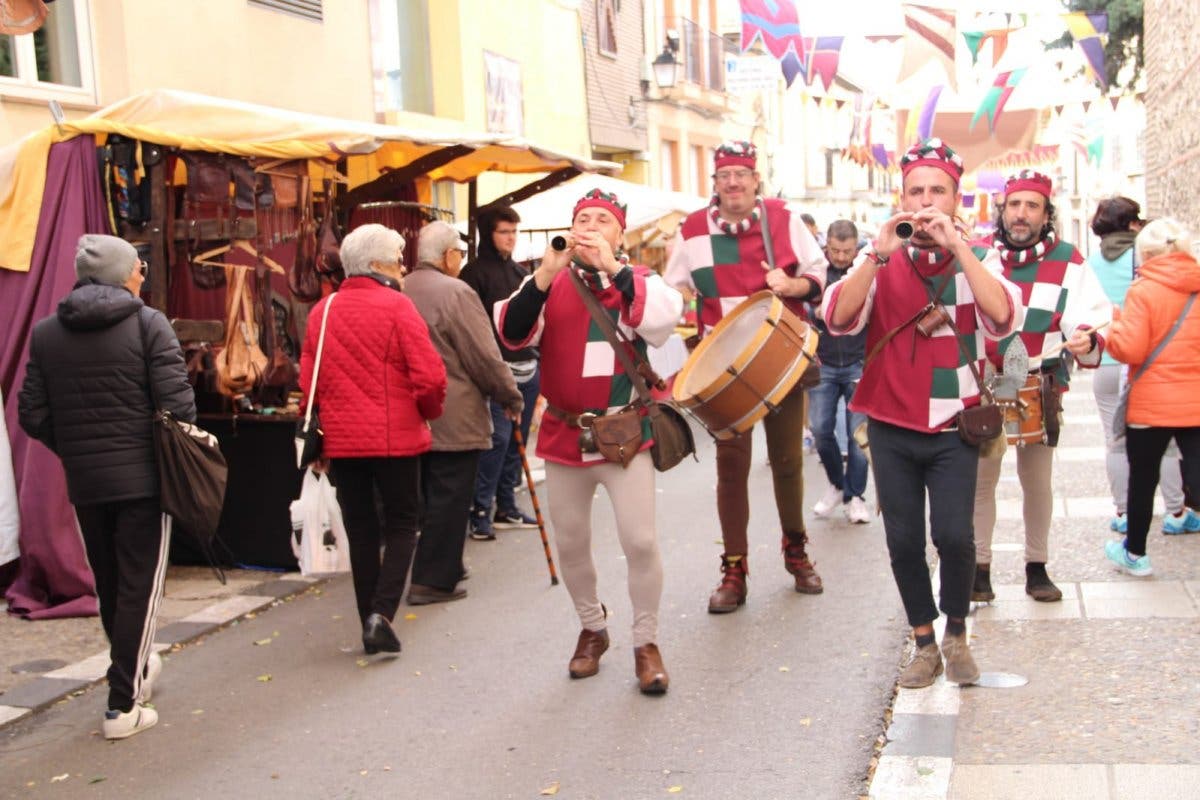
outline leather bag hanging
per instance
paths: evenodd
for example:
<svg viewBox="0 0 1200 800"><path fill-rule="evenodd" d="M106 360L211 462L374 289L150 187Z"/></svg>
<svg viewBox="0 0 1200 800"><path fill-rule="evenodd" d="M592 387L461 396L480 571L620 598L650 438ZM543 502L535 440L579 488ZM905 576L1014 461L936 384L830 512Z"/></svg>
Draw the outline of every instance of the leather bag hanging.
<svg viewBox="0 0 1200 800"><path fill-rule="evenodd" d="M230 396L247 393L262 378L269 364L269 360L261 348L259 328L255 315L254 305L246 278L247 268L226 267L225 271L227 283L227 309L224 346L215 359L218 378L218 388L221 393Z"/></svg>
<svg viewBox="0 0 1200 800"><path fill-rule="evenodd" d="M636 366L630 352L636 353L631 343L613 322L609 315L573 268L569 267L571 281L591 316L616 354L639 397L639 402L646 410L653 438L651 453L655 468L659 471L666 471L677 465L689 454L695 456L695 442L690 426L684 417L672 404L656 402L650 394L648 383L662 389L662 381L653 371L649 364L639 358ZM606 423L602 421L618 415L600 416L591 424L599 451L612 461L601 445L602 429L606 426L624 425L626 423ZM637 415L638 443L622 465L626 467L641 444L640 415ZM622 426L617 433L625 433Z"/></svg>
<svg viewBox="0 0 1200 800"><path fill-rule="evenodd" d="M296 253L292 267L288 274L288 286L293 295L304 302L314 302L322 296L322 286L321 275L317 270L318 244L316 224L313 218L312 205L309 177L305 174L299 178L300 191L300 218L298 223Z"/></svg>

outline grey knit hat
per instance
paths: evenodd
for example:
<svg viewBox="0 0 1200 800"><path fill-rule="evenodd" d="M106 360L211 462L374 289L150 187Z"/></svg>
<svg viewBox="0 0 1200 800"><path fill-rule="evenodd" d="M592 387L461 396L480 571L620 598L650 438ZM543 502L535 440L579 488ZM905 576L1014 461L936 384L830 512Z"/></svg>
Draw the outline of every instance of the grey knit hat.
<svg viewBox="0 0 1200 800"><path fill-rule="evenodd" d="M79 239L75 261L76 274L79 279L91 278L101 283L116 286L124 285L138 265L140 259L134 245L118 237L95 234L85 234Z"/></svg>

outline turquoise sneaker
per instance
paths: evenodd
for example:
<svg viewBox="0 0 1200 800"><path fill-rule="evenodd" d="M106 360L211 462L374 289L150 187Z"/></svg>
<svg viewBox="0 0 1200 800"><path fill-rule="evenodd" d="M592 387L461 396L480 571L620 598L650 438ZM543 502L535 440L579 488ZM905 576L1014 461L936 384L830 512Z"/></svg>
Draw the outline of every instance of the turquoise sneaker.
<svg viewBox="0 0 1200 800"><path fill-rule="evenodd" d="M1128 523L1126 513L1121 513L1114 516L1110 521L1110 530L1117 533L1126 534Z"/></svg>
<svg viewBox="0 0 1200 800"><path fill-rule="evenodd" d="M1191 509L1186 507L1176 515L1169 514L1164 516L1163 525L1163 533L1169 535L1175 535L1200 532L1200 515Z"/></svg>
<svg viewBox="0 0 1200 800"><path fill-rule="evenodd" d="M1105 543L1105 556L1121 570L1137 577L1143 577L1151 575L1153 571L1148 554L1135 558L1128 553L1125 542L1112 540Z"/></svg>

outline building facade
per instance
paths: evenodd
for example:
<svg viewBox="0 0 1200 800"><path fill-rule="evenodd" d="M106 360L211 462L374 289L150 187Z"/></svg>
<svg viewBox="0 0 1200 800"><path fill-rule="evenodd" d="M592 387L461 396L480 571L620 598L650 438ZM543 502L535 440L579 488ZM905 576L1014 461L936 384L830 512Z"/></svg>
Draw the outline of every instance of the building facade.
<svg viewBox="0 0 1200 800"><path fill-rule="evenodd" d="M1195 34L1200 22L1200 7L1192 0L1146 0L1144 7L1144 45L1147 114L1145 143L1146 165L1146 212L1153 216L1168 215L1178 218L1193 230L1200 229L1200 197L1194 188L1200 184L1200 117L1196 112L1200 89L1200 45Z"/></svg>

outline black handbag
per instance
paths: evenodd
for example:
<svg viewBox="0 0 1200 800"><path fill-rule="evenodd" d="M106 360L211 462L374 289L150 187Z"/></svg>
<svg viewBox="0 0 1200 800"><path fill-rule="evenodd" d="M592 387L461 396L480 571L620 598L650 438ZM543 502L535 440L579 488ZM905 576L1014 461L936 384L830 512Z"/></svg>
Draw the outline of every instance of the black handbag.
<svg viewBox="0 0 1200 800"><path fill-rule="evenodd" d="M650 394L648 383L661 384L661 380L645 361L635 365L630 355L631 345L572 267L571 279L590 315L616 353L648 416L653 441L651 455L656 471L666 471L677 465L690 454L695 458L695 442L690 426L680 412L672 405L655 401Z"/></svg>
<svg viewBox="0 0 1200 800"><path fill-rule="evenodd" d="M314 401L322 356L327 323L331 312L331 307L337 295L336 293L329 297L323 313L309 392L307 400L305 418L297 425L296 438L297 460L298 468L302 470L322 457L323 435Z"/></svg>
<svg viewBox="0 0 1200 800"><path fill-rule="evenodd" d="M152 436L158 469L161 510L197 539L204 553L211 559L212 545L222 512L228 473L227 465L216 437L193 424L180 420L169 411L161 408L150 369L150 356L146 335L144 316L139 311L139 322L149 389L154 407Z"/></svg>

